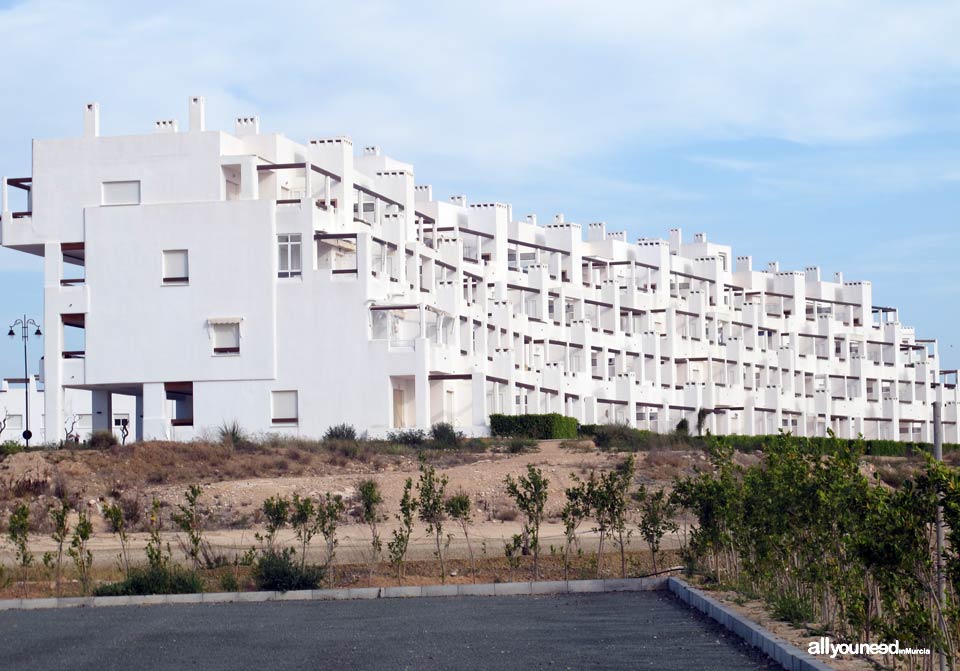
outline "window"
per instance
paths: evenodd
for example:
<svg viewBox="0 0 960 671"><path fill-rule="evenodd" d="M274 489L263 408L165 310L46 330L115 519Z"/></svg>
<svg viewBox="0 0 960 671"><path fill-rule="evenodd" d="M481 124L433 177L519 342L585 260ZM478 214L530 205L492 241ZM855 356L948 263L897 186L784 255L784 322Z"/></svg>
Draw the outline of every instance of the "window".
<svg viewBox="0 0 960 671"><path fill-rule="evenodd" d="M298 393L295 389L290 391L272 391L272 423L295 424L298 420Z"/></svg>
<svg viewBox="0 0 960 671"><path fill-rule="evenodd" d="M213 351L215 355L237 354L240 352L240 327L239 322L220 322L212 323L213 347Z"/></svg>
<svg viewBox="0 0 960 671"><path fill-rule="evenodd" d="M301 276L301 234L283 234L278 236L278 277L282 278L297 277Z"/></svg>
<svg viewBox="0 0 960 671"><path fill-rule="evenodd" d="M189 279L189 271L188 250L165 250L163 253L163 284L180 285L188 283Z"/></svg>
<svg viewBox="0 0 960 671"><path fill-rule="evenodd" d="M114 427L119 428L129 424L129 414L114 414L113 419Z"/></svg>
<svg viewBox="0 0 960 671"><path fill-rule="evenodd" d="M108 181L102 183L102 204L107 206L118 205L134 205L140 203L140 181Z"/></svg>

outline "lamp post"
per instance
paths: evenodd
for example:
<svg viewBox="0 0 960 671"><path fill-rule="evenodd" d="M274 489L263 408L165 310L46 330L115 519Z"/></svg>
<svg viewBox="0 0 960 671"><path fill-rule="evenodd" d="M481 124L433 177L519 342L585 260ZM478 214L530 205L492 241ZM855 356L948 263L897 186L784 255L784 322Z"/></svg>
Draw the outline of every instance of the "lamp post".
<svg viewBox="0 0 960 671"><path fill-rule="evenodd" d="M25 441L26 447L29 447L29 442L32 434L29 428L29 385L28 362L28 350L29 330L31 326L37 327L33 335L37 337L43 336L38 323L24 315L22 319L17 319L10 327L7 335L12 338L16 337L15 328L19 326L21 330L21 336L23 344L24 359L25 409L25 426L22 436Z"/></svg>

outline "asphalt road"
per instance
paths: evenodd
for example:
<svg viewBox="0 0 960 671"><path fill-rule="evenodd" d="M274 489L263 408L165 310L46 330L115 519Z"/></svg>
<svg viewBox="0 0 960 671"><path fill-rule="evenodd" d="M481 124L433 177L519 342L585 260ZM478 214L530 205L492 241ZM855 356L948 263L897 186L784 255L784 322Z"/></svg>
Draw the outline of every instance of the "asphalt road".
<svg viewBox="0 0 960 671"><path fill-rule="evenodd" d="M109 670L200 669L206 671L246 669L268 670L279 669L697 669L720 670L772 669L779 668L715 624L662 591L551 596L426 598L330 602L322 601L127 607L0 612L0 668L21 671L60 669L103 671Z"/></svg>

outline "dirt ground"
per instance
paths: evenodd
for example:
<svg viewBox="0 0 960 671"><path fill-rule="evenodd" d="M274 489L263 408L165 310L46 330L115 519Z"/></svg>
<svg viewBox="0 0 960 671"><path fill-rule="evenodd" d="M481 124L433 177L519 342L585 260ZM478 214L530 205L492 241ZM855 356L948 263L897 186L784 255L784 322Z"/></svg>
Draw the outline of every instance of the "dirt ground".
<svg viewBox="0 0 960 671"><path fill-rule="evenodd" d="M381 538L389 539L405 481L411 477L416 484L419 464L411 455L375 455L357 458L334 458L309 452L296 456L288 449L272 455L256 454L205 453L202 460L173 443L147 447L139 446L108 451L43 452L19 453L0 462L0 479L10 491L14 483L35 480L41 493L33 497L32 516L39 521L38 532L31 537L30 548L38 556L55 548L44 514L61 490L91 513L95 532L90 544L96 566L112 566L121 547L101 514L105 504L120 499L136 509L136 517L145 518L152 498L160 499L167 514L184 501L186 486L197 481L203 485L202 505L208 514L206 537L215 552L231 560L255 544L254 534L260 527L262 502L273 495L321 496L328 492L351 499L361 478L375 478L383 494L388 517L380 526ZM563 528L559 518L564 489L573 483L572 475L582 477L614 467L625 455L597 451L590 443L578 449L560 446L560 441L542 441L538 451L517 454L485 452L435 456L436 468L449 479L447 494L464 491L470 495L475 511L469 532L476 556L503 556L503 544L521 530L521 521L505 490L504 478L523 474L528 464L541 468L549 481L548 515L540 536L544 554L563 546ZM699 451L663 450L637 454L636 482L666 487L675 476L693 472L696 466L705 464L705 456ZM340 528L337 561L349 564L367 561L370 531L350 516ZM411 543L410 558L432 559L436 541L418 524ZM443 540L451 558L467 558L467 547L460 527L447 524ZM148 536L143 531L131 533L131 556L140 558ZM586 523L579 533L584 548L592 549L597 540ZM0 561L10 566L13 560L11 544L5 539L0 545ZM168 524L168 536L176 555L179 538ZM282 543L294 544L293 532L287 529L279 535ZM319 560L322 550L316 545L308 557ZM677 548L677 539L666 538L664 548ZM14 501L10 499L0 505L10 510ZM279 460L283 460L282 472L275 472ZM232 477L243 469L248 477ZM632 540L632 546L639 549L639 539ZM172 454L157 454L168 449Z"/></svg>

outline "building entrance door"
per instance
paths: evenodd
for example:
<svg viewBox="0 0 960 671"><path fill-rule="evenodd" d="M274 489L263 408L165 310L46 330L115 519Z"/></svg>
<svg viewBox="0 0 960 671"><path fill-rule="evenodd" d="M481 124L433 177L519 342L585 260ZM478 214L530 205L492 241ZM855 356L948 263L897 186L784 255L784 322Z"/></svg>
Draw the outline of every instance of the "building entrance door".
<svg viewBox="0 0 960 671"><path fill-rule="evenodd" d="M405 404L404 399L404 390L393 388L393 422L394 428L405 428L404 415Z"/></svg>

